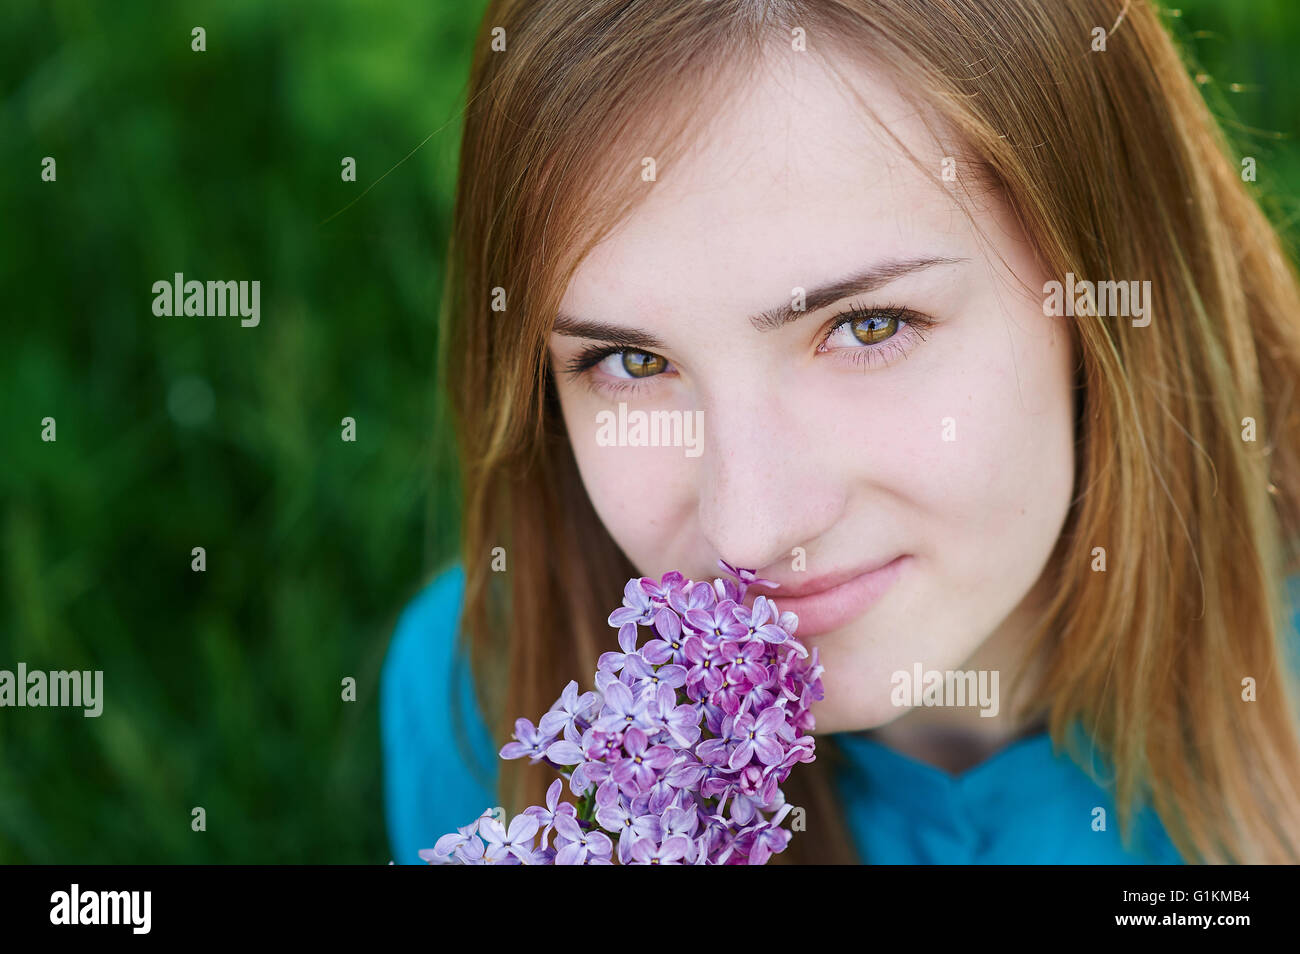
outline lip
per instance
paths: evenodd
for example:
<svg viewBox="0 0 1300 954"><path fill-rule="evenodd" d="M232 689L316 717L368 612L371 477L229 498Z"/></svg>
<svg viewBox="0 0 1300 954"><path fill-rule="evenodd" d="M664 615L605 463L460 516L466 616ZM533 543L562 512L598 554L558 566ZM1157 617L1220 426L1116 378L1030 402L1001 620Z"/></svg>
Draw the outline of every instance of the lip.
<svg viewBox="0 0 1300 954"><path fill-rule="evenodd" d="M775 603L780 612L793 612L799 620L795 638L818 635L838 628L859 617L886 594L910 561L910 555L903 554L876 568L817 578L796 589L782 587L762 593Z"/></svg>

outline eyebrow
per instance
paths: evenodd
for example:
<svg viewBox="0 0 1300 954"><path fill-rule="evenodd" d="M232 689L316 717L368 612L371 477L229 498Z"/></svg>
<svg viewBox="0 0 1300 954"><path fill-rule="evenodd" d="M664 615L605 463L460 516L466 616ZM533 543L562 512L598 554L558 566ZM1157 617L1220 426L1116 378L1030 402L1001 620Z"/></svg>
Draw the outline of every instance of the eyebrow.
<svg viewBox="0 0 1300 954"><path fill-rule="evenodd" d="M803 309L795 309L789 300L750 317L750 323L759 332L774 330L848 297L872 292L903 276L938 265L965 263L967 258L925 257L912 259L886 261L874 264L862 271L805 292ZM603 322L582 320L561 312L557 316L552 330L557 334L603 341L631 349L662 350L666 345L653 334Z"/></svg>

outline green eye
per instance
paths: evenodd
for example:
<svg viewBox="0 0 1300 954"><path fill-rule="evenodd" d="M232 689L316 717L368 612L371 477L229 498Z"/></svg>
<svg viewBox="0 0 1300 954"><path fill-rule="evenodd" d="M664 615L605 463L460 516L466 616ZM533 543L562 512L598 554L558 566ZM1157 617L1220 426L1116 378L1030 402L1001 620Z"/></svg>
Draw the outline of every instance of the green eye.
<svg viewBox="0 0 1300 954"><path fill-rule="evenodd" d="M865 344L875 344L891 337L898 331L899 319L894 315L870 315L852 319L849 323L851 331L856 339Z"/></svg>
<svg viewBox="0 0 1300 954"><path fill-rule="evenodd" d="M625 371L632 377L641 378L652 376L662 373L666 369L667 363L665 359L657 355L639 351L622 351L622 365Z"/></svg>

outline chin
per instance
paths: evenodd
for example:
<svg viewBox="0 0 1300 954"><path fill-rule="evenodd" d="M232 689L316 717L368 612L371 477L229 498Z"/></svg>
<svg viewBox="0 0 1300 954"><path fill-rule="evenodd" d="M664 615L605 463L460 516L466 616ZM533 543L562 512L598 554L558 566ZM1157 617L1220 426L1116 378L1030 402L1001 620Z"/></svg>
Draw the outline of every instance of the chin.
<svg viewBox="0 0 1300 954"><path fill-rule="evenodd" d="M910 711L909 707L896 706L889 702L887 696L882 700L874 701L861 697L846 699L837 704L830 695L831 687L827 687L827 698L813 704L811 711L816 723L814 734L826 734L838 732L859 732L884 726Z"/></svg>
<svg viewBox="0 0 1300 954"><path fill-rule="evenodd" d="M813 703L811 711L816 723L816 733L865 731L886 725L906 713L910 707L895 704L892 698L892 674L899 669L910 670L916 649L906 642L885 641L883 645L862 627L850 628L809 639L804 645L818 648L820 664L825 668L822 677L824 699ZM889 621L883 621L885 632L889 632Z"/></svg>

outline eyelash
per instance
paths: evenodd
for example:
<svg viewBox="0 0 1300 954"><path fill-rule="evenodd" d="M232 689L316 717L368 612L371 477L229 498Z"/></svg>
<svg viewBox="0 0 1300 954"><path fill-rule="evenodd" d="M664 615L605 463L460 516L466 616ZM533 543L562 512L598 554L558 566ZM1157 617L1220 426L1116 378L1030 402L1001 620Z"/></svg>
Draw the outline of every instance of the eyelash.
<svg viewBox="0 0 1300 954"><path fill-rule="evenodd" d="M892 318L899 320L900 330L877 346L864 345L834 350L852 352L846 360L864 367L887 366L900 357L905 357L916 344L925 340L927 331L935 324L935 320L901 306L887 304L882 306L864 307L852 306L834 317L822 336L817 348L817 353L830 353L823 350L826 343L837 330L855 320L875 318L885 320ZM563 370L572 377L584 377L592 392L613 395L636 391L661 374L639 379L625 379L612 383L598 382L590 371L607 357L628 352L652 353L638 349L608 345L593 345L582 350L565 364Z"/></svg>
<svg viewBox="0 0 1300 954"><path fill-rule="evenodd" d="M836 317L823 336L818 347L819 354L831 336L840 328L855 320L875 318L885 320L893 318L899 322L900 330L878 345L838 349L850 352L847 360L866 367L877 366L887 366L900 357L906 357L910 350L926 338L926 332L935 325L935 320L901 306L887 304L883 306L864 308L853 306Z"/></svg>

